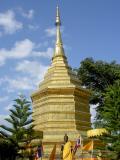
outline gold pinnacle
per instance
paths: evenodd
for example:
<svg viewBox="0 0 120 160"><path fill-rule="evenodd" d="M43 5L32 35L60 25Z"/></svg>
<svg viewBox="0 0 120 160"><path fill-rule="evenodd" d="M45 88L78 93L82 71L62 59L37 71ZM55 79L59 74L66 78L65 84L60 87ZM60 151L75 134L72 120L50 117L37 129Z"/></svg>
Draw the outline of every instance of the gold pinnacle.
<svg viewBox="0 0 120 160"><path fill-rule="evenodd" d="M57 56L60 55L64 56L64 51L62 41L60 29L61 24L60 15L59 8L57 5L56 19L55 26L56 24L56 43L54 53L53 59L57 54Z"/></svg>

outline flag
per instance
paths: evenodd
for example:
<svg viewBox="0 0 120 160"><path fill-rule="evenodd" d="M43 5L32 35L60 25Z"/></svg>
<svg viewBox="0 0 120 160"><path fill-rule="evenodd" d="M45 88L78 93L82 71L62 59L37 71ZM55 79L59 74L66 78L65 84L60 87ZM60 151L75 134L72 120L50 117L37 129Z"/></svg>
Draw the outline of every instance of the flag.
<svg viewBox="0 0 120 160"><path fill-rule="evenodd" d="M55 144L49 158L49 160L55 160L56 150L56 144Z"/></svg>
<svg viewBox="0 0 120 160"><path fill-rule="evenodd" d="M93 140L91 141L82 147L82 150L90 151L93 150Z"/></svg>
<svg viewBox="0 0 120 160"><path fill-rule="evenodd" d="M38 160L39 156L38 158L38 152L36 151L35 153L34 160Z"/></svg>

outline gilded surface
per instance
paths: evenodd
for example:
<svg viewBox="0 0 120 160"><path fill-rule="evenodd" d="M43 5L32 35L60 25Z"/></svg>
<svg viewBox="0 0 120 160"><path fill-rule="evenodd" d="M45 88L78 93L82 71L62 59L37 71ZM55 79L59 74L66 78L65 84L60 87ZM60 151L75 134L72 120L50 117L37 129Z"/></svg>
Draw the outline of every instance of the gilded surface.
<svg viewBox="0 0 120 160"><path fill-rule="evenodd" d="M90 120L89 101L89 96L90 94L88 90L84 89L81 87L81 83L74 72L73 72L71 68L68 64L66 56L65 56L63 47L62 42L60 30L60 19L58 9L57 7L57 16L56 21L57 35L55 48L54 53L52 60L52 63L44 77L44 80L39 85L39 87L31 96L33 104L33 117L35 126L35 130L39 130L43 132L43 141L45 145L46 150L50 151L54 145L50 146L53 142L62 143L63 141L64 134L67 133L69 137L70 140L75 141L79 133L83 135L85 135L86 131L91 128Z"/></svg>
<svg viewBox="0 0 120 160"><path fill-rule="evenodd" d="M105 134L108 134L108 131L104 128L99 128L97 129L88 130L87 132L87 136L90 137L94 137L101 136Z"/></svg>

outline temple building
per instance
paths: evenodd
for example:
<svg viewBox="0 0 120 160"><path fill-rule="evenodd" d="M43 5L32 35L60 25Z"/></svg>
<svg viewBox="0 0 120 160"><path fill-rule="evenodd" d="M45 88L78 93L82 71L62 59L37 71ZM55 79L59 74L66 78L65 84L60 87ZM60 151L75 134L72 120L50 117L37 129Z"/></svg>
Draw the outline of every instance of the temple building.
<svg viewBox="0 0 120 160"><path fill-rule="evenodd" d="M66 132L67 136L68 134L69 139L73 141L77 138L78 134L85 136L87 130L91 129L90 117L89 100L90 92L81 86L81 82L68 64L65 54L62 41L60 29L61 23L59 9L57 6L56 23L56 42L51 65L47 71L42 82L39 85L38 89L34 92L33 92L31 96L33 104L33 117L35 126L35 130L41 131L43 134L43 143L45 143L48 149L52 148L54 143L59 143L63 142L63 138Z"/></svg>

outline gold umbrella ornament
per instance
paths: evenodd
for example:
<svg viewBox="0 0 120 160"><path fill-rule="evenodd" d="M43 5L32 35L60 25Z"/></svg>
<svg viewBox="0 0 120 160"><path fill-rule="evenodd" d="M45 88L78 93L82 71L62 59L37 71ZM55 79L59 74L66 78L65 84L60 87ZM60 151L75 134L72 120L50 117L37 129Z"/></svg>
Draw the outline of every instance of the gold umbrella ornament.
<svg viewBox="0 0 120 160"><path fill-rule="evenodd" d="M89 130L87 132L87 136L88 138L92 138L92 142L94 146L94 138L102 136L108 134L108 131L104 128L97 128L99 129L95 129ZM93 154L93 148L92 146L91 156L91 160L92 160ZM100 159L101 159L101 158L100 157Z"/></svg>
<svg viewBox="0 0 120 160"><path fill-rule="evenodd" d="M88 130L87 132L87 136L90 138L102 136L109 133L108 132L105 128L98 128L100 129L96 129Z"/></svg>

